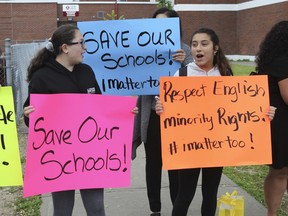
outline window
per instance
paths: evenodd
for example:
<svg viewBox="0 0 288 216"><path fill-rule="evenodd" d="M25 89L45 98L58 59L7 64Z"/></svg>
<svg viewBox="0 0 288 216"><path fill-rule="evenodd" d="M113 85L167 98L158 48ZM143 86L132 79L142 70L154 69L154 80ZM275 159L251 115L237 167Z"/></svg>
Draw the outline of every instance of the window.
<svg viewBox="0 0 288 216"><path fill-rule="evenodd" d="M97 18L99 19L103 19L105 14L105 12L103 11L97 11Z"/></svg>

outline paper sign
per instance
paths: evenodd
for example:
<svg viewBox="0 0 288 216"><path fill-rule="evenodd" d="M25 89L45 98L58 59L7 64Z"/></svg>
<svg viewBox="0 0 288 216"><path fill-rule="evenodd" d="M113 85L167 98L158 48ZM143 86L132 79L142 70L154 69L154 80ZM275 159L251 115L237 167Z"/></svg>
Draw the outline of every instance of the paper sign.
<svg viewBox="0 0 288 216"><path fill-rule="evenodd" d="M25 176L24 181L24 197L50 192L75 189L92 188L128 187L130 184L131 162L131 152L133 125L134 114L130 111L135 107L136 101L135 97L106 96L93 94L54 94L48 95L32 94L30 102L35 108L35 112L30 114L27 159Z"/></svg>
<svg viewBox="0 0 288 216"><path fill-rule="evenodd" d="M271 145L270 122L266 114L269 108L269 96L267 76L250 76L228 77L220 76L218 77L162 77L160 80L160 86L161 100L163 103L164 111L161 115L161 131L163 162L164 169L173 169L246 165L271 164Z"/></svg>
<svg viewBox="0 0 288 216"><path fill-rule="evenodd" d="M15 116L12 88L10 87L0 87L0 176L1 174L0 182L0 186L14 186L23 185L22 172L18 140L16 123Z"/></svg>
<svg viewBox="0 0 288 216"><path fill-rule="evenodd" d="M92 67L100 87L103 94L118 95L154 95L159 94L159 76L173 76L180 66L180 63L172 60L172 55L181 47L180 40L180 35L179 18L169 18L167 19L142 19L114 20L86 22L78 22L77 24L84 37L87 48L84 61Z"/></svg>

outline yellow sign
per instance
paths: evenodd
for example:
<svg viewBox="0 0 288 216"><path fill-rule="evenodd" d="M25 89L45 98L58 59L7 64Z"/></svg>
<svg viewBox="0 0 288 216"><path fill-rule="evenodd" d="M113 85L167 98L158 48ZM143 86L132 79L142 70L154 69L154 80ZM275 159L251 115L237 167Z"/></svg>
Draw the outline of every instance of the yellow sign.
<svg viewBox="0 0 288 216"><path fill-rule="evenodd" d="M23 185L22 171L20 157L18 140L16 122L14 108L13 96L11 87L0 87L0 186L12 186Z"/></svg>

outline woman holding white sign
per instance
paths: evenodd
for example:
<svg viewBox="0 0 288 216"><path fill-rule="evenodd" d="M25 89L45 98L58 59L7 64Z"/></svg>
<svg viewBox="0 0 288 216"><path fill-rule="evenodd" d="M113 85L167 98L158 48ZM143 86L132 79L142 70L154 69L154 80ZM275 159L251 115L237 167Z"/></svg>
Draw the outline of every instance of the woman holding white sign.
<svg viewBox="0 0 288 216"><path fill-rule="evenodd" d="M29 94L33 93L44 94L67 93L83 93L102 94L96 80L94 73L89 65L82 64L83 58L86 48L83 37L78 28L73 25L62 25L53 34L46 47L39 51L38 55L32 60L28 68ZM80 189L82 200L88 216L105 216L104 205L104 192L103 188L95 188L91 189ZM74 203L75 189L66 191L52 192L54 216L71 216L73 211ZM24 105L25 124L28 125L28 118L30 113L34 111L34 107L29 104L29 96Z"/></svg>
<svg viewBox="0 0 288 216"><path fill-rule="evenodd" d="M153 95L138 96L137 105L139 109L139 114L135 116L133 143L133 152L132 159L136 158L136 149L143 141L146 155L146 178L147 192L151 214L155 216L161 215L161 188L162 166L161 148L160 129L160 118L155 112L155 99ZM181 50L177 50L173 56L173 60L176 61L181 62L183 66L193 61L190 48L187 44L181 43ZM178 176L177 171L173 170L168 172L169 182L170 196L172 203L174 203L178 190ZM154 12L153 18L164 18L179 17L176 11L165 8L161 8ZM180 33L181 31L181 23L180 25Z"/></svg>
<svg viewBox="0 0 288 216"><path fill-rule="evenodd" d="M287 191L288 185L288 145L287 141L288 127L288 54L288 21L282 21L275 24L267 34L263 41L260 45L260 49L257 55L256 60L257 65L256 69L259 75L268 75L268 80L270 96L270 101L273 106L277 107L277 113L271 124L272 152L272 165L270 165L269 172L265 180L264 187L265 200L268 208L267 216L276 216L285 192Z"/></svg>
<svg viewBox="0 0 288 216"><path fill-rule="evenodd" d="M194 197L196 191L198 179L201 171L202 173L202 195L203 199L201 209L201 216L215 216L217 204L217 195L222 173L223 167L212 167L210 168L195 168L179 170L179 188L176 200L175 201L172 212L172 216L186 216L190 205ZM185 70L181 69L176 72L175 76L233 76L232 71L228 61L225 56L220 46L218 36L212 29L206 28L201 28L193 33L191 39L190 43L192 54L194 61L186 66ZM157 114L161 114L163 111L163 104L159 101L157 101L155 109ZM275 110L273 109L269 115L273 116Z"/></svg>

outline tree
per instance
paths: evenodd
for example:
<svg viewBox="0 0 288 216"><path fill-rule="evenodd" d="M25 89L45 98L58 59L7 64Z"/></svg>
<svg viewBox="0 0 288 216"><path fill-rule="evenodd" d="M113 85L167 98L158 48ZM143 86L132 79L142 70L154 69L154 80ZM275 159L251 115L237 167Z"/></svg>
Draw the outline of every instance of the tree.
<svg viewBox="0 0 288 216"><path fill-rule="evenodd" d="M156 5L160 8L166 7L170 9L174 9L173 8L171 1L172 0L158 0L158 5Z"/></svg>
<svg viewBox="0 0 288 216"><path fill-rule="evenodd" d="M104 20L116 20L118 16L117 15L113 9L110 14L108 13L107 13L105 18L104 16ZM117 19L121 20L125 19L124 15L122 15Z"/></svg>

